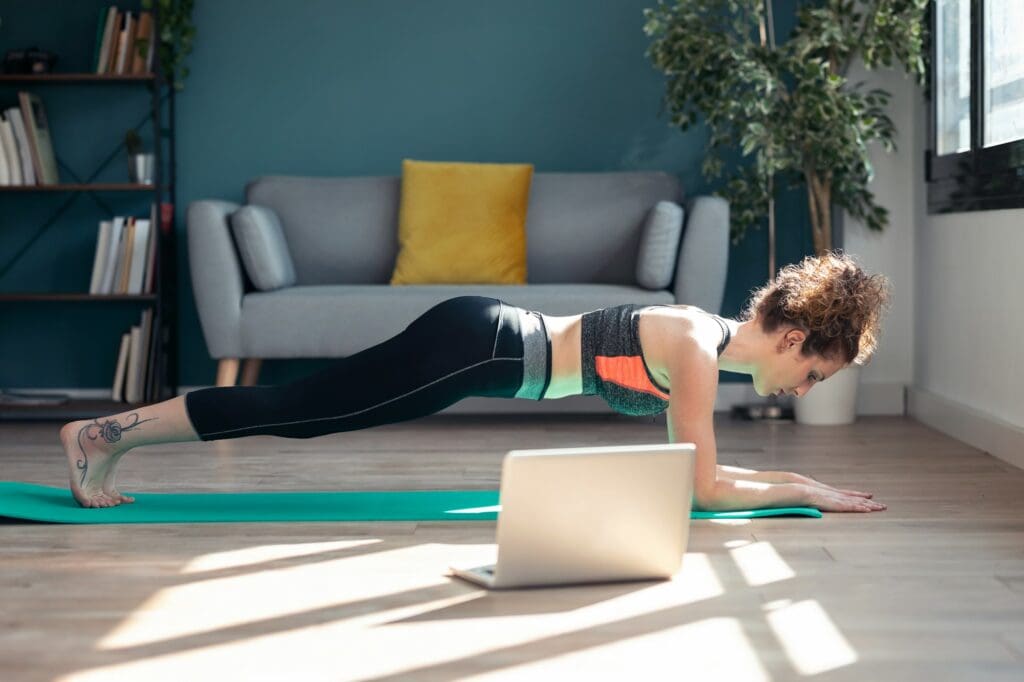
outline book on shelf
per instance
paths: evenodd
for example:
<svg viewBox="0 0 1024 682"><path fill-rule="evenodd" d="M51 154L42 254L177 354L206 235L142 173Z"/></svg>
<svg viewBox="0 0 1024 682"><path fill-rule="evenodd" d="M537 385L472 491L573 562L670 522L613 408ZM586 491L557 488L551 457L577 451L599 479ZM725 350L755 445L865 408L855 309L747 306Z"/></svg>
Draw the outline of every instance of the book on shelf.
<svg viewBox="0 0 1024 682"><path fill-rule="evenodd" d="M16 165L20 169L22 180L19 184L24 185L36 185L36 178L33 166L32 157L20 108L16 107L10 107L4 112L11 124L16 145L18 161Z"/></svg>
<svg viewBox="0 0 1024 682"><path fill-rule="evenodd" d="M153 271L156 266L157 233L150 219L142 219L131 216L116 216L111 220L99 221L89 293L95 295L128 294L136 295L154 293L154 280Z"/></svg>
<svg viewBox="0 0 1024 682"><path fill-rule="evenodd" d="M34 168L41 184L51 185L59 183L59 174L57 166L45 110L39 97L32 93L22 91L18 93L22 116L24 120Z"/></svg>
<svg viewBox="0 0 1024 682"><path fill-rule="evenodd" d="M148 236L149 244L147 262L145 270L144 283L141 291L145 293L153 293L155 290L154 286L155 282L156 260L157 242L159 235L156 213L156 202L152 202L151 207Z"/></svg>
<svg viewBox="0 0 1024 682"><path fill-rule="evenodd" d="M0 173L0 185L10 186L19 185L48 185L59 184L60 180L47 117L41 100L36 94L20 91L18 95L20 105L6 108L0 116L0 142L3 146L3 153L0 157L0 163L5 167Z"/></svg>
<svg viewBox="0 0 1024 682"><path fill-rule="evenodd" d="M134 22L132 12L124 12L124 21L118 38L117 49L117 55L115 61L114 72L119 75L124 73L124 65L127 54L130 48Z"/></svg>
<svg viewBox="0 0 1024 682"><path fill-rule="evenodd" d="M124 218L120 216L115 216L112 221L108 221L110 224L110 231L105 248L105 259L103 265L103 269L100 288L94 293L103 294L113 293L113 282L117 264L117 249L120 242L123 226ZM101 220L101 228L103 223Z"/></svg>
<svg viewBox="0 0 1024 682"><path fill-rule="evenodd" d="M0 111L0 186L6 186L11 184L10 171L8 167L7 156L8 156L7 147L4 137L4 125L6 120Z"/></svg>
<svg viewBox="0 0 1024 682"><path fill-rule="evenodd" d="M129 352L127 374L125 378L125 398L127 402L134 403L142 400L142 385L145 372L145 367L148 357L149 320L152 315L152 310L148 309L143 312L139 325L131 326L131 344Z"/></svg>
<svg viewBox="0 0 1024 682"><path fill-rule="evenodd" d="M96 74L143 75L152 72L155 43L155 25L151 11L121 11L115 6L109 6L100 10L97 22L95 55L94 60Z"/></svg>
<svg viewBox="0 0 1024 682"><path fill-rule="evenodd" d="M0 111L0 143L4 150L4 161L8 180L4 185L22 185L21 163L12 123L6 111Z"/></svg>
<svg viewBox="0 0 1024 682"><path fill-rule="evenodd" d="M124 383L125 371L127 367L127 362L130 343L130 333L124 333L122 336L116 364L114 379L112 390L112 400L116 402L122 402L124 393Z"/></svg>
<svg viewBox="0 0 1024 682"><path fill-rule="evenodd" d="M147 258L153 231L149 219L133 219L134 231L134 237L131 248L130 266L127 278L127 287L124 293L135 294L150 293L143 288L146 277L146 269L149 264Z"/></svg>
<svg viewBox="0 0 1024 682"><path fill-rule="evenodd" d="M107 10L107 20L103 40L98 49L100 50L97 66L97 74L103 74L108 73L108 66L111 61L111 47L114 41L114 37L118 31L120 22L119 17L119 13L116 7L110 6Z"/></svg>
<svg viewBox="0 0 1024 682"><path fill-rule="evenodd" d="M117 402L137 403L145 399L144 393L149 371L150 355L148 351L153 333L153 308L147 308L141 315L139 325L132 325L128 331L122 334L117 360L111 398Z"/></svg>
<svg viewBox="0 0 1024 682"><path fill-rule="evenodd" d="M106 254L109 244L112 225L112 221L100 220L97 236L97 245L94 251L94 258L90 283L89 290L90 295L95 295L101 292L106 264Z"/></svg>
<svg viewBox="0 0 1024 682"><path fill-rule="evenodd" d="M139 16L135 44L138 49L134 50L130 73L134 75L140 75L148 73L152 70L152 65L155 43L153 16L151 11L142 11Z"/></svg>
<svg viewBox="0 0 1024 682"><path fill-rule="evenodd" d="M127 288L136 231L135 217L129 216L126 220L125 228L123 233L122 246L120 254L119 268L115 293L121 294L127 292Z"/></svg>
<svg viewBox="0 0 1024 682"><path fill-rule="evenodd" d="M110 257L109 267L104 279L106 285L102 293L116 294L124 267L123 259L124 249L124 239L127 229L127 221L126 217L116 216L114 220L114 240L107 251Z"/></svg>

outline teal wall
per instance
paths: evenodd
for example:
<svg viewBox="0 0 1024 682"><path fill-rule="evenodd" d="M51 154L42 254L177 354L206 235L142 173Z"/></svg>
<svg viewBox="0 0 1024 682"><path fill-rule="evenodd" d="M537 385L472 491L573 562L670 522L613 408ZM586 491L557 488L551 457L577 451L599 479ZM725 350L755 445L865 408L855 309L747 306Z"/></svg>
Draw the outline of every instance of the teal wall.
<svg viewBox="0 0 1024 682"><path fill-rule="evenodd" d="M210 197L242 202L245 181L260 174L357 175L400 174L401 158L533 163L538 172L571 171L663 170L679 175L688 195L710 191L699 170L706 137L703 127L680 133L659 112L664 80L645 57L642 10L655 0L536 0L348 1L220 0L195 3L196 46L188 62L191 72L177 98L179 355L179 385L211 385L217 364L207 356L188 275L184 215L190 201ZM132 304L0 304L0 387L110 387L118 341L142 308ZM0 291L87 291L99 219L115 214L148 215L147 198L106 193L98 196L0 193L0 270L66 200L70 208L0 277ZM125 131L147 117L148 93L141 85L33 86L46 104L57 156L84 179L115 150ZM103 2L88 0L0 1L0 51L33 45L59 52L61 72L90 69L96 20ZM750 292L768 278L766 227L732 247L723 315L736 315ZM779 266L813 252L804 191L784 191L777 206ZM265 361L261 383L285 382L323 366L328 359ZM126 181L126 155L122 149L96 180ZM0 106L15 105L18 87L0 86ZM724 372L721 380L745 382L748 378ZM143 138L151 147L151 130L145 126ZM120 9L139 8L137 3L121 2Z"/></svg>

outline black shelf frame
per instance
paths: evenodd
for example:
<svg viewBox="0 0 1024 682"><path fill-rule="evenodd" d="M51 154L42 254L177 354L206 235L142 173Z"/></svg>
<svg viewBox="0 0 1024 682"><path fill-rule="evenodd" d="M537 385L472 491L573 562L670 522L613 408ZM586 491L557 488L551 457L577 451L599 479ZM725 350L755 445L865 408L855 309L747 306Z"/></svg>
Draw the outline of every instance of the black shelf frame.
<svg viewBox="0 0 1024 682"><path fill-rule="evenodd" d="M151 121L154 133L155 181L152 185L127 183L97 183L91 182L119 156L125 144L121 142L84 181L71 167L57 159L58 164L74 182L52 185L0 186L0 194L40 192L65 193L69 195L13 257L0 265L0 278L83 195L97 203L107 215L116 215L115 210L98 195L110 192L152 192L156 211L156 223L152 228L157 239L154 278L154 293L138 295L95 295L79 292L0 292L0 303L37 303L56 302L138 304L154 307L153 328L146 351L148 369L141 401L133 403L108 399L70 399L60 404L30 405L4 401L4 391L0 388L0 421L55 420L89 419L99 415L122 412L177 396L178 355L177 330L176 241L175 225L176 187L175 88L165 75L158 45L154 49L153 73L129 75L82 73L0 74L0 87L33 85L46 87L56 85L145 84L151 93L149 111L134 127L138 130ZM160 36L160 3L153 3L154 36ZM169 114L167 127L163 126L161 113L166 102ZM168 167L167 177L163 178L165 161ZM165 221L165 203L169 210Z"/></svg>

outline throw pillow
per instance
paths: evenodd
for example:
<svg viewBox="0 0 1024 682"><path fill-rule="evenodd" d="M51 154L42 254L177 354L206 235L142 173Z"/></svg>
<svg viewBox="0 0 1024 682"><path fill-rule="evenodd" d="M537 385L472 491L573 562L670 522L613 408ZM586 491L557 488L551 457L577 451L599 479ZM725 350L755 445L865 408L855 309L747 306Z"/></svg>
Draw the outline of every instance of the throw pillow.
<svg viewBox="0 0 1024 682"><path fill-rule="evenodd" d="M660 201L650 211L643 227L636 269L636 278L639 285L651 290L666 289L671 282L677 259L684 218L684 209L679 205L670 201Z"/></svg>
<svg viewBox="0 0 1024 682"><path fill-rule="evenodd" d="M526 284L526 215L533 170L532 164L499 164L414 161L407 159L403 161L399 216L398 253L390 284Z"/></svg>
<svg viewBox="0 0 1024 682"><path fill-rule="evenodd" d="M258 289L267 291L295 285L296 274L280 222L275 212L270 208L254 205L245 205L230 214L230 223L245 270L250 279Z"/></svg>

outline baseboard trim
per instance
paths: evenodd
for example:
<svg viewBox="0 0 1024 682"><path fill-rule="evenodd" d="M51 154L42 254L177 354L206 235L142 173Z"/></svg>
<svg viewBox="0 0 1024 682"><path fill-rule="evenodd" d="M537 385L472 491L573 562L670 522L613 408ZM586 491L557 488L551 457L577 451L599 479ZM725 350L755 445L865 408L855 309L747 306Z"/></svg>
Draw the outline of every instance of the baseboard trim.
<svg viewBox="0 0 1024 682"><path fill-rule="evenodd" d="M914 387L908 387L908 415L933 428L1024 470L1024 429L994 416L928 391Z"/></svg>

